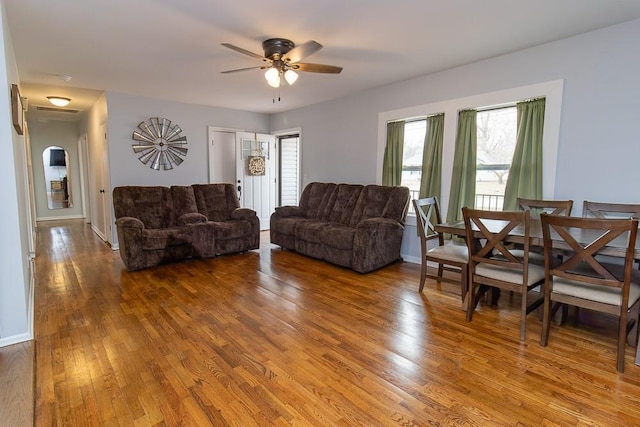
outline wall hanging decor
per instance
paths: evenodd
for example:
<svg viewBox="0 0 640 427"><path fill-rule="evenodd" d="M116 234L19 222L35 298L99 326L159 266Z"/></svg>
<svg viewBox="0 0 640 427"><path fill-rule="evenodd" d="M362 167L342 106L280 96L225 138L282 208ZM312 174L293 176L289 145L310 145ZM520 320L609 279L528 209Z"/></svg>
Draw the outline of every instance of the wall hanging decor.
<svg viewBox="0 0 640 427"><path fill-rule="evenodd" d="M133 132L132 139L137 142L132 145L133 150L143 164L150 164L150 168L156 170L170 170L182 163L187 154L188 148L185 147L187 140L186 136L181 136L182 130L177 124L172 124L171 120L164 118L152 117L148 122L142 122L138 125L138 129Z"/></svg>
<svg viewBox="0 0 640 427"><path fill-rule="evenodd" d="M16 131L20 135L24 135L24 111L20 94L18 86L15 84L11 84L11 97L12 115L12 119L13 125Z"/></svg>
<svg viewBox="0 0 640 427"><path fill-rule="evenodd" d="M248 156L248 169L250 175L258 176L265 175L265 156Z"/></svg>

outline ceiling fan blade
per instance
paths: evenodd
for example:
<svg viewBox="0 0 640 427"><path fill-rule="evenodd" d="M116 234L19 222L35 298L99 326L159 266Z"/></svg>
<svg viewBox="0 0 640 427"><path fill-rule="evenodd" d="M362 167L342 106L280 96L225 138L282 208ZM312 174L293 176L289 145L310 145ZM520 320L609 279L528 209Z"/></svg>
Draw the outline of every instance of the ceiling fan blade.
<svg viewBox="0 0 640 427"><path fill-rule="evenodd" d="M293 63L299 62L304 58L313 54L323 48L323 46L315 41L311 40L307 42L297 46L293 49L288 52L284 55L283 60L287 60Z"/></svg>
<svg viewBox="0 0 640 427"><path fill-rule="evenodd" d="M228 43L222 43L222 46L224 46L239 53L261 60L265 60L267 59L263 57L265 56L259 55L257 54L247 50Z"/></svg>
<svg viewBox="0 0 640 427"><path fill-rule="evenodd" d="M342 67L335 66L323 64L307 63L298 63L296 64L292 64L294 69L307 72L323 73L338 74L342 71Z"/></svg>
<svg viewBox="0 0 640 427"><path fill-rule="evenodd" d="M250 70L256 69L260 69L267 68L266 66L252 66L254 67L249 67L237 69L229 70L220 72L224 74L240 72Z"/></svg>

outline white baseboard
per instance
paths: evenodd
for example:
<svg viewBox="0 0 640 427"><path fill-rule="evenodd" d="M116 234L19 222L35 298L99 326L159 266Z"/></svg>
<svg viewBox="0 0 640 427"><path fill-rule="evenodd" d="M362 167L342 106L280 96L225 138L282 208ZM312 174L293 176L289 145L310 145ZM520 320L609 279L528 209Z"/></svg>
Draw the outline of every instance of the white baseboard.
<svg viewBox="0 0 640 427"><path fill-rule="evenodd" d="M104 241L106 241L106 238L102 232L94 226L93 222L91 225L92 232L93 230L95 234L96 234Z"/></svg>
<svg viewBox="0 0 640 427"><path fill-rule="evenodd" d="M421 264L421 259L418 257L408 255L404 254L401 254L401 256L404 262L407 262L417 264Z"/></svg>
<svg viewBox="0 0 640 427"><path fill-rule="evenodd" d="M81 214L77 214L75 215L66 215L62 216L46 217L38 217L37 216L36 221L51 221L60 220L77 219L81 219L86 218Z"/></svg>
<svg viewBox="0 0 640 427"><path fill-rule="evenodd" d="M25 334L21 334L2 338L0 338L0 347L3 347L24 342L33 340L34 339L33 334L29 333L23 333Z"/></svg>

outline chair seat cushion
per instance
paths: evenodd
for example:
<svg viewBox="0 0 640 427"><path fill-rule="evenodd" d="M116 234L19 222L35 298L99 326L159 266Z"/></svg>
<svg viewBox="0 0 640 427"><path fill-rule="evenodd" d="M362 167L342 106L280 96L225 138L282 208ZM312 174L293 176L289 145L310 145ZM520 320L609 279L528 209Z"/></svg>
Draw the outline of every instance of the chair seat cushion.
<svg viewBox="0 0 640 427"><path fill-rule="evenodd" d="M475 273L477 275L513 283L522 283L522 270L483 263L476 266ZM527 286L530 286L544 279L545 275L545 271L543 267L537 265L529 264L528 269L528 281Z"/></svg>
<svg viewBox="0 0 640 427"><path fill-rule="evenodd" d="M455 262L464 263L468 262L468 250L466 246L454 245L445 245L443 246L438 246L428 250L426 256L427 260L432 259L438 259Z"/></svg>
<svg viewBox="0 0 640 427"><path fill-rule="evenodd" d="M553 276L553 293L571 296L586 299L616 306L620 306L621 302L621 289L607 286L589 284L561 277ZM640 297L640 272L633 270L633 274L632 281L630 285L628 306L631 307ZM617 277L623 277L623 266L604 263L602 264ZM591 270L593 274L582 268L578 270L580 274L598 276Z"/></svg>

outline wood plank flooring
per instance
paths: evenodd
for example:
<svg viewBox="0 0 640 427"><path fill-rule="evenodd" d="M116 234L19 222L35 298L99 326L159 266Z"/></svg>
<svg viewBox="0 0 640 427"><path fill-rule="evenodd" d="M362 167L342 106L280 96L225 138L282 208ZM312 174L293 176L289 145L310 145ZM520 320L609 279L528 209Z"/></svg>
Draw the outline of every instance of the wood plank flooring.
<svg viewBox="0 0 640 427"><path fill-rule="evenodd" d="M27 427L33 425L34 417L34 342L30 341L0 348L0 427Z"/></svg>
<svg viewBox="0 0 640 427"><path fill-rule="evenodd" d="M423 295L418 293L419 266L400 262L366 276L271 246L265 234L260 251L167 265L136 272L126 272L118 255L101 242L81 220L39 223L36 265L36 426L267 426L302 425L325 426L507 426L640 425L640 368L633 364L634 349L627 348L626 372L618 375L615 368L615 324L609 318L591 318L582 311L579 323L552 327L548 348L539 347L540 322L535 314L528 317L527 341L518 341L518 302L504 294L497 309L480 305L472 323L466 323L455 287L428 281Z"/></svg>

